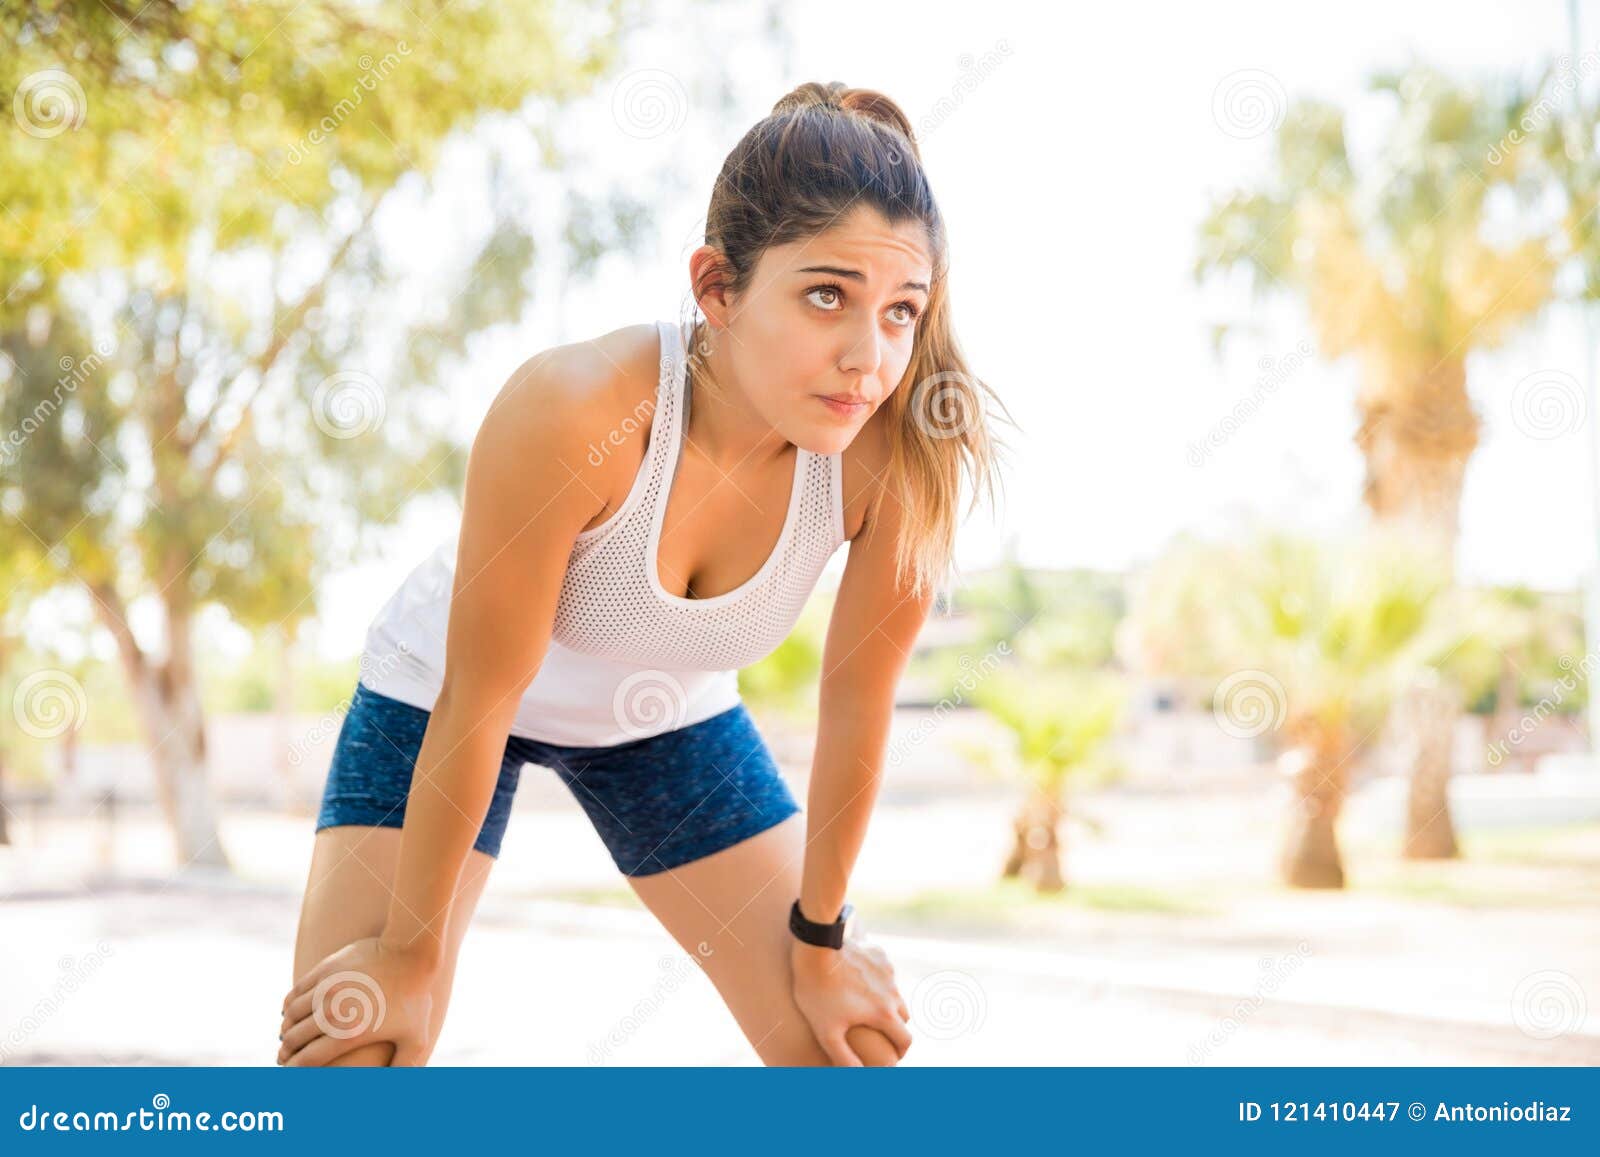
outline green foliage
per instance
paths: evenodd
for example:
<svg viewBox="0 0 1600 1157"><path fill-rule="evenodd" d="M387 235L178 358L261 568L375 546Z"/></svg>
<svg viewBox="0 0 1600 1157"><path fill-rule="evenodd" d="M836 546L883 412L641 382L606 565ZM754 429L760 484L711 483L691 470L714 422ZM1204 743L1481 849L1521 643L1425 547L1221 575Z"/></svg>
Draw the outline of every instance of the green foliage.
<svg viewBox="0 0 1600 1157"><path fill-rule="evenodd" d="M1567 231L1532 208L1548 193L1594 205L1594 185L1552 166L1533 143L1518 145L1529 122L1550 120L1534 107L1543 99L1561 106L1561 97L1542 90L1554 77L1548 74L1533 85L1459 83L1425 67L1375 77L1370 86L1385 106L1381 137L1370 157L1353 157L1347 147L1344 112L1314 98L1290 101L1277 131L1270 174L1258 187L1233 191L1217 201L1202 224L1194 273L1198 280L1228 270L1242 271L1255 291L1289 292L1305 301L1325 356L1360 352L1378 382L1404 383L1453 353L1499 344L1551 299L1555 272L1571 244ZM1517 210L1516 228L1507 230L1503 200Z"/></svg>
<svg viewBox="0 0 1600 1157"><path fill-rule="evenodd" d="M1121 721L1127 693L1123 678L1110 670L1071 665L1085 631L1068 615L1056 620L1035 619L1005 651L1011 657L964 673L957 686L964 696L1005 727L1010 737L1009 749L995 750L974 744L962 744L962 750L982 768L993 774L1020 775L1053 797L1069 780L1084 787L1109 782L1123 773L1106 746Z"/></svg>
<svg viewBox="0 0 1600 1157"><path fill-rule="evenodd" d="M113 620L139 595L155 595L171 622L188 622L209 602L249 629L294 625L316 613L322 576L353 561L371 528L395 522L411 498L459 493L465 455L447 419L458 406L448 375L483 329L521 319L531 298L530 266L540 254L515 172L493 163L483 212L462 216L429 206L429 179L446 141L535 102L563 102L590 89L615 59L623 0L592 6L576 27L554 5L330 0L126 4L59 2L0 8L0 88L17 96L15 129L0 136L0 362L0 555L50 543L49 581L82 581ZM461 226L445 269L423 268L407 239L383 233L388 208ZM230 705L270 702L272 674L253 667L220 694ZM639 207L628 202L620 232L589 207L584 236L637 238Z"/></svg>
<svg viewBox="0 0 1600 1157"><path fill-rule="evenodd" d="M52 287L65 272L151 263L168 289L180 291L192 272L191 245L201 235L221 252L247 245L278 246L357 187L381 193L409 173L431 171L444 137L494 111L512 112L534 93L559 101L588 89L616 57L615 28L629 5L612 1L592 6L581 34L548 2L490 5L424 0L374 2L265 0L243 5L214 0L126 5L77 1L0 7L0 91L23 94L27 131L0 134L0 200L13 210L13 231L0 235L0 284L34 287L7 305L53 304Z"/></svg>
<svg viewBox="0 0 1600 1157"><path fill-rule="evenodd" d="M822 661L832 600L818 597L808 601L791 633L766 657L740 670L738 676L740 693L755 710L783 715L794 720L815 720L816 698L822 670Z"/></svg>
<svg viewBox="0 0 1600 1157"><path fill-rule="evenodd" d="M1309 721L1328 727L1372 728L1406 687L1433 674L1459 679L1456 654L1472 639L1481 621L1476 599L1452 587L1437 555L1408 541L1403 532L1373 528L1341 538L1320 541L1284 533L1267 533L1250 542L1221 544L1182 539L1143 576L1131 610L1126 640L1130 656L1151 673L1216 681L1247 674L1257 688L1271 688L1272 708L1287 729Z"/></svg>

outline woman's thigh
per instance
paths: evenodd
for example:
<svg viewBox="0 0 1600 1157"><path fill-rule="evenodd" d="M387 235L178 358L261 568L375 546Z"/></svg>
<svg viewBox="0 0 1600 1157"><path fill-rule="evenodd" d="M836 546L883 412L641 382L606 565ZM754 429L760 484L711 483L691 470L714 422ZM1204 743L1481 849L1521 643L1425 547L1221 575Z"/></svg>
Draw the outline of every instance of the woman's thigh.
<svg viewBox="0 0 1600 1157"><path fill-rule="evenodd" d="M355 940L380 934L387 914L402 833L398 827L343 825L323 828L315 834L312 861L302 905L294 956L294 976L299 977L328 955ZM462 871L448 919L442 968L434 992L432 1038L436 1043L443 1024L461 943L494 861L489 854L472 849ZM333 1061L333 1065L388 1066L393 1053L392 1043L380 1042L359 1047ZM336 986L327 993L330 1005L338 1002L343 986Z"/></svg>
<svg viewBox="0 0 1600 1157"><path fill-rule="evenodd" d="M788 910L800 887L805 833L805 813L798 813L758 834L712 854L664 871L627 878L638 896L686 952L700 963L761 1060L768 1065L829 1065L829 1061L792 996ZM894 1065L899 1057L892 1043L878 1031L862 1026L851 1030L848 1040L866 1065Z"/></svg>
<svg viewBox="0 0 1600 1157"><path fill-rule="evenodd" d="M430 720L429 711L372 691L358 682L338 736L324 789L297 939L294 969L296 978L331 953L353 941L381 934L389 907L406 810L418 754ZM446 953L434 996L433 1038L442 1026L460 944L499 848L520 776L520 761L506 757L485 821L462 869L446 932ZM394 1046L381 1041L346 1053L336 1064L388 1065ZM331 1006L345 989L338 985L327 994Z"/></svg>

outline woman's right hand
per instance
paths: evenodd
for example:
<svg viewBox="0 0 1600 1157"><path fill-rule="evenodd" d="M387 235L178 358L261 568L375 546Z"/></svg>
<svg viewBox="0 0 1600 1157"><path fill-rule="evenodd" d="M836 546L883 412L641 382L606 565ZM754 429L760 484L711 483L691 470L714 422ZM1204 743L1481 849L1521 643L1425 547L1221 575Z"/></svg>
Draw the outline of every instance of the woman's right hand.
<svg viewBox="0 0 1600 1157"><path fill-rule="evenodd" d="M791 968L794 998L818 1042L833 1064L852 1067L891 1064L904 1057L913 1040L908 1027L909 1011L895 983L894 970L882 949L847 934L841 948L815 947L796 939L791 942ZM874 1029L875 1033L861 1034L859 1028ZM894 1058L878 1055L892 1049Z"/></svg>
<svg viewBox="0 0 1600 1157"><path fill-rule="evenodd" d="M437 967L415 954L374 936L355 941L324 958L296 981L284 1000L278 1064L289 1066L321 1066L354 1049L376 1041L391 1041L395 1047L391 1067L423 1065L432 1049L431 1027Z"/></svg>

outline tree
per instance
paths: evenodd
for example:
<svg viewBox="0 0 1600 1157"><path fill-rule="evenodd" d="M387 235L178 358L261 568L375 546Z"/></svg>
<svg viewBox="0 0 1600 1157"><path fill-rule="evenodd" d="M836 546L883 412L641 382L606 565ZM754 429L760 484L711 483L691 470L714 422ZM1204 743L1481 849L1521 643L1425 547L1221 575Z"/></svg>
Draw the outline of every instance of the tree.
<svg viewBox="0 0 1600 1157"><path fill-rule="evenodd" d="M1142 575L1118 646L1124 656L1153 673L1208 679L1215 688L1212 707L1220 728L1239 739L1275 732L1283 746L1280 768L1290 779L1294 804L1281 862L1284 881L1297 887L1338 888L1346 881L1335 831L1362 738L1380 726L1397 700L1410 688L1443 686L1445 696L1457 694L1454 660L1473 633L1474 603L1451 585L1435 550L1391 529L1376 528L1323 542L1272 532L1242 545L1180 541Z"/></svg>
<svg viewBox="0 0 1600 1157"><path fill-rule="evenodd" d="M449 436L443 375L477 332L522 315L536 242L504 167L493 170L485 215L451 281L434 277L425 309L402 311L406 256L381 236L389 204L425 195L446 140L486 121L499 128L530 99L560 102L590 89L615 56L619 2L596 7L579 33L546 4L267 2L242 6L207 0L132 5L89 0L6 8L0 15L0 89L12 97L21 130L0 135L0 351L14 368L1 392L0 546L31 542L56 581L78 584L113 638L145 731L180 863L226 865L209 784L193 631L200 607L215 602L250 626L292 622L312 610L320 575L354 556L363 527L393 522L407 497L459 489L463 454ZM135 635L128 607L145 596L164 611L159 643ZM643 219L625 199L609 234L628 244ZM589 207L573 246L605 230ZM537 130L553 163L549 131Z"/></svg>
<svg viewBox="0 0 1600 1157"><path fill-rule="evenodd" d="M1549 171L1536 147L1515 147L1525 126L1548 118L1547 75L1533 86L1509 84L1493 90L1454 82L1427 68L1377 76L1370 87L1388 102L1387 133L1368 161L1360 162L1347 148L1344 111L1314 99L1291 102L1275 139L1271 174L1259 188L1235 191L1214 207L1201 227L1195 274L1201 279L1226 270L1245 270L1253 290L1291 295L1305 304L1322 354L1333 360L1351 353L1360 364L1358 444L1367 463L1363 499L1373 518L1407 526L1452 568L1464 473L1481 425L1468 396L1466 369L1469 355L1504 341L1552 301L1557 269L1570 246L1567 227L1533 207L1550 188ZM1417 701L1401 709L1401 719L1428 731L1401 742L1413 755L1405 851L1415 858L1449 857L1457 854L1447 795L1453 710L1443 684L1413 689Z"/></svg>
<svg viewBox="0 0 1600 1157"><path fill-rule="evenodd" d="M0 531L0 589L9 593L6 601L0 604L0 688L5 689L4 714L0 716L0 846L11 843L10 823L11 814L6 803L9 743L12 722L23 723L31 716L29 704L13 677L14 658L24 643L21 611L27 606L30 585L42 570L36 552L29 542L10 542ZM0 362L0 380L13 370L7 364ZM73 727L82 721L78 719L69 721ZM59 702L59 696L49 695Z"/></svg>
<svg viewBox="0 0 1600 1157"><path fill-rule="evenodd" d="M1069 817L1065 793L1069 784L1088 785L1110 781L1122 772L1106 746L1122 718L1127 692L1119 673L1098 667L1103 612L1085 599L1057 612L1040 612L1016 637L1013 658L992 671L964 671L960 683L976 704L1007 729L1011 742L1010 750L996 753L970 743L963 748L983 765L1021 776L1027 789L1012 824L1012 842L1001 870L1002 878L1021 878L1046 894L1064 889L1062 826Z"/></svg>

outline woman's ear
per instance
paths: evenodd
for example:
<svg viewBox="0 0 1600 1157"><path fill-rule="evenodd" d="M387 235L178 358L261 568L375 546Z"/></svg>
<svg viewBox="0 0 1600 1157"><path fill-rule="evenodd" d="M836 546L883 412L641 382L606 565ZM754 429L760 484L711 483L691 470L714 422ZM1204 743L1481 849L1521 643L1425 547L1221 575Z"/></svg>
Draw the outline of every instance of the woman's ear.
<svg viewBox="0 0 1600 1157"><path fill-rule="evenodd" d="M697 304L711 327L717 330L725 329L734 305L733 296L726 290L727 272L725 259L719 250L709 245L701 245L690 255L690 282Z"/></svg>

